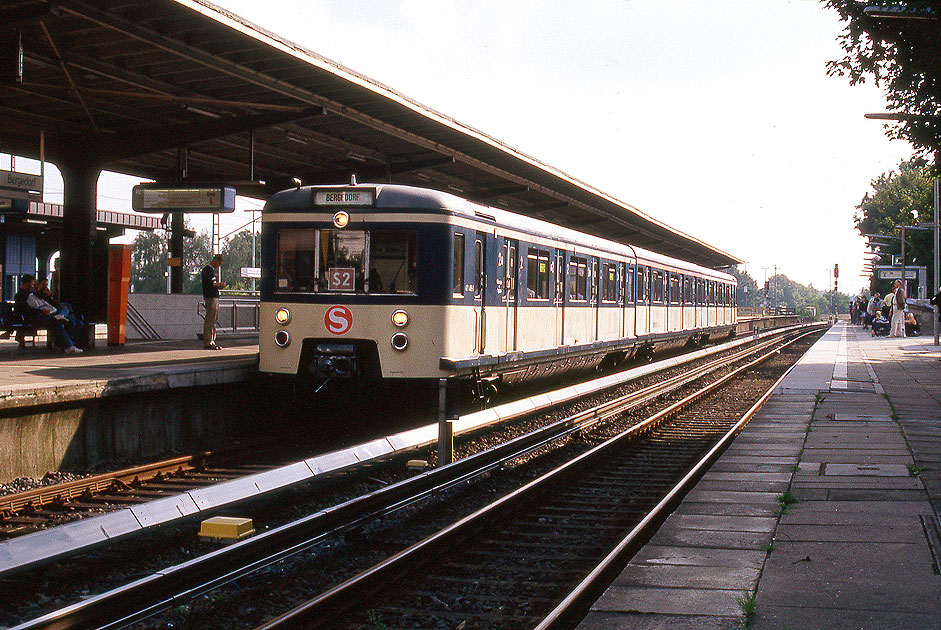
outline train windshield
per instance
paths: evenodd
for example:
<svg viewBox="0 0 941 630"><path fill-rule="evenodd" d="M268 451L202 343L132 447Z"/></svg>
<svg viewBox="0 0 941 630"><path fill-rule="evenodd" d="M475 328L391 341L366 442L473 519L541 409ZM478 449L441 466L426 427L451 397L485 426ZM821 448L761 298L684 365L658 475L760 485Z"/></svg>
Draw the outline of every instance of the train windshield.
<svg viewBox="0 0 941 630"><path fill-rule="evenodd" d="M395 230L300 229L282 229L278 236L278 267L277 292L321 293L415 294L417 286L417 235L414 231Z"/></svg>

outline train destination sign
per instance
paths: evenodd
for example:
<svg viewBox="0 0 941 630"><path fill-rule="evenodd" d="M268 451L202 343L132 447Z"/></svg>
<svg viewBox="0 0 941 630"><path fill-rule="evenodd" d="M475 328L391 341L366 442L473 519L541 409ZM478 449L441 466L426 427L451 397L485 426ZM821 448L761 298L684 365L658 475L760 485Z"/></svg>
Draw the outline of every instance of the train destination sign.
<svg viewBox="0 0 941 630"><path fill-rule="evenodd" d="M315 190L314 197L314 206L340 207L366 207L374 205L375 201L376 193L375 189L340 189L336 190Z"/></svg>
<svg viewBox="0 0 941 630"><path fill-rule="evenodd" d="M132 208L136 211L162 213L170 212L197 213L226 213L235 211L235 187L225 186L195 187L191 185L167 185L141 184L134 187L132 193Z"/></svg>

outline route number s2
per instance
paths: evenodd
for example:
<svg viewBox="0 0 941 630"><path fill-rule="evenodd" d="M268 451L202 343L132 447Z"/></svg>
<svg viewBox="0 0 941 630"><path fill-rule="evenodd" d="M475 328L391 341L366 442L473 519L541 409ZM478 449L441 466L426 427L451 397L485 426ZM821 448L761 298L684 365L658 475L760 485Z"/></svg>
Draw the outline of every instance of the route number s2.
<svg viewBox="0 0 941 630"><path fill-rule="evenodd" d="M355 268L329 268L327 271L327 282L329 291L354 292Z"/></svg>

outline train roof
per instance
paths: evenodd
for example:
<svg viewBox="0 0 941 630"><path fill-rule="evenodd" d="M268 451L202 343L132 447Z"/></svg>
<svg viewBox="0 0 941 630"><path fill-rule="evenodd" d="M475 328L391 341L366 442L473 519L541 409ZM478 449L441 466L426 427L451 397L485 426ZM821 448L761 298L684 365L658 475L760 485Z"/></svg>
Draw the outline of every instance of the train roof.
<svg viewBox="0 0 941 630"><path fill-rule="evenodd" d="M734 276L723 272L636 246L612 241L509 211L472 202L453 194L432 189L395 184L359 184L351 186L306 186L275 193L264 206L263 213L310 211L315 191L376 190L375 201L369 208L381 211L402 209L433 212L446 212L534 235L568 242L585 247L631 257L636 257L652 263L686 269L719 279L734 281ZM323 211L339 210L344 206L328 206Z"/></svg>

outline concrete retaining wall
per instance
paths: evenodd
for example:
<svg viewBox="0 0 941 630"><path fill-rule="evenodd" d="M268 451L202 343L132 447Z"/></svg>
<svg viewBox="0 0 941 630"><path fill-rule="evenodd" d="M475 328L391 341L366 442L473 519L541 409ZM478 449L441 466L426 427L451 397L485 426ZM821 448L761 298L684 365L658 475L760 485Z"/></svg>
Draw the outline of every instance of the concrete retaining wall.
<svg viewBox="0 0 941 630"><path fill-rule="evenodd" d="M259 380L208 386L146 391L46 405L14 407L0 410L0 479L8 480L23 476L39 477L49 471L83 471L103 462L111 463L150 460L169 454L187 452L233 442L258 430L265 431L264 423L270 422L270 409L262 411L266 398Z"/></svg>
<svg viewBox="0 0 941 630"><path fill-rule="evenodd" d="M130 293L129 302L156 331L162 339L195 339L202 334L204 320L197 309L203 301L202 295L178 294L152 294ZM138 332L129 324L126 329L127 339L140 339Z"/></svg>

